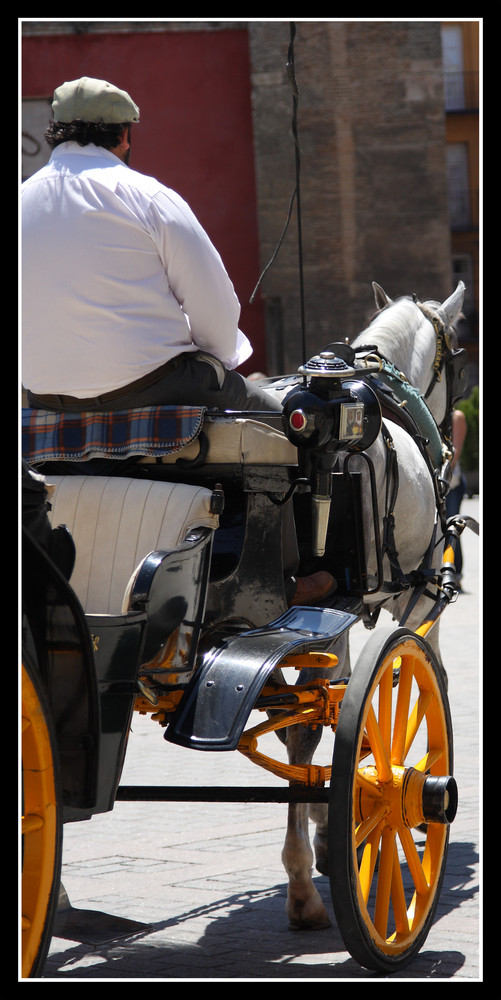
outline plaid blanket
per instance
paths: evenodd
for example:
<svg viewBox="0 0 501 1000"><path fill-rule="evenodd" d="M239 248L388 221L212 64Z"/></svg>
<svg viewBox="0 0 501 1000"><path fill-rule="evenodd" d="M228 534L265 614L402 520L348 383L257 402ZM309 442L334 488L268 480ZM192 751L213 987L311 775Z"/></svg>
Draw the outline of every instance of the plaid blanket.
<svg viewBox="0 0 501 1000"><path fill-rule="evenodd" d="M126 411L86 412L78 413L23 409L22 418L22 456L28 464L57 460L76 461L85 461L95 458L110 458L123 459L134 456L160 457L179 450L199 435L202 426L205 407L154 406Z"/></svg>

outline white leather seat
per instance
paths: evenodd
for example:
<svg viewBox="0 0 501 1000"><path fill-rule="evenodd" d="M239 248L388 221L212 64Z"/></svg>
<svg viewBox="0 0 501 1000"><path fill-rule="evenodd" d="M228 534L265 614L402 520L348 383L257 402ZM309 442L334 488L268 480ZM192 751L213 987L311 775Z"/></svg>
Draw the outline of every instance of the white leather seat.
<svg viewBox="0 0 501 1000"><path fill-rule="evenodd" d="M168 551L176 548L194 527L205 526L214 529L218 528L218 517L210 511L211 491L205 488L176 483L156 482L117 477L77 476L47 476L47 486L55 485L49 492L52 509L49 516L53 527L65 523L73 538L76 549L76 559L71 584L85 611L90 614L119 614L126 611L124 604L130 580L146 555L155 550Z"/></svg>

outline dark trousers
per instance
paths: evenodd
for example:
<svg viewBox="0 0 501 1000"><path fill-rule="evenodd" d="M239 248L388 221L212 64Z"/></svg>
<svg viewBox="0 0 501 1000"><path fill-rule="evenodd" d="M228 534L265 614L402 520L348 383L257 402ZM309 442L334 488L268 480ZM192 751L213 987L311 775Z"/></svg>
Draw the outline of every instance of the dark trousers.
<svg viewBox="0 0 501 1000"><path fill-rule="evenodd" d="M262 411L275 411L281 408L268 392L235 371L226 369L218 359L203 351L183 353L145 377L112 392L88 400L64 395L50 395L38 396L28 391L28 403L33 408L70 411L121 410L159 405L179 405L202 406L219 410Z"/></svg>

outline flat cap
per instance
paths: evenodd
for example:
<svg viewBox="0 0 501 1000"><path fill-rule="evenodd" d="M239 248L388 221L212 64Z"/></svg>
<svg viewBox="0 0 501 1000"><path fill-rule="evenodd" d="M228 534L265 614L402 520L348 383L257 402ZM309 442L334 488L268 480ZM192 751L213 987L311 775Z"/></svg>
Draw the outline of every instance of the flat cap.
<svg viewBox="0 0 501 1000"><path fill-rule="evenodd" d="M103 80L85 77L64 83L54 91L52 107L54 121L67 123L77 120L97 123L116 124L134 122L139 122L139 109L126 91L122 90Z"/></svg>

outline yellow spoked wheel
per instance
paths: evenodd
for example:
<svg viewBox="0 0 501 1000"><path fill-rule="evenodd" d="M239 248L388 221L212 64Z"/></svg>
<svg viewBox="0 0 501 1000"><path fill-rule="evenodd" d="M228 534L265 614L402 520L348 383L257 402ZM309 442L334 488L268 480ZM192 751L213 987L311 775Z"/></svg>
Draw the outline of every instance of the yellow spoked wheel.
<svg viewBox="0 0 501 1000"><path fill-rule="evenodd" d="M22 680L22 784L23 806L22 829L22 978L33 978L41 975L52 935L58 900L61 868L62 826L56 748L50 715L43 687L29 656L25 655L23 649Z"/></svg>
<svg viewBox="0 0 501 1000"><path fill-rule="evenodd" d="M456 813L457 789L452 773L452 730L444 672L425 640L404 628L375 633L361 652L343 699L335 739L329 808L329 851L333 905L340 933L350 954L366 968L388 973L404 967L415 957L427 937L434 915L445 870L450 825Z"/></svg>

